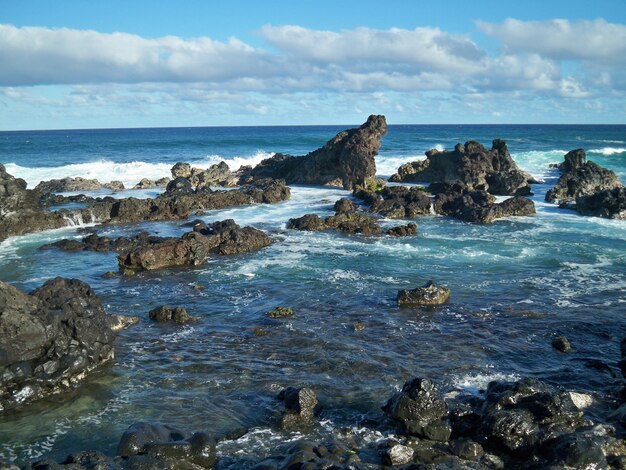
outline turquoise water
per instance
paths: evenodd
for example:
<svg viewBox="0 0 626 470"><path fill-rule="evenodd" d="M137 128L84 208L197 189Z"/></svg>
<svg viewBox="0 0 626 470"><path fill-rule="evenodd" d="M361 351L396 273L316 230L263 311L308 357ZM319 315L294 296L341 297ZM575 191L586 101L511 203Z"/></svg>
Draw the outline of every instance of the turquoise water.
<svg viewBox="0 0 626 470"><path fill-rule="evenodd" d="M361 424L364 417L376 415L385 399L411 375L432 377L450 397L459 392L475 393L491 380L531 376L594 396L596 403L589 411L592 417L609 404L620 385L618 374L619 339L626 335L626 222L583 217L542 202L559 174L547 167L573 148L585 147L589 159L614 170L626 182L626 126L390 126L377 159L378 174L389 175L402 163L421 157L429 147L449 148L471 138L489 145L492 138L504 138L519 166L546 182L533 186L537 215L478 226L436 216L418 217L419 236L408 238L367 238L326 233L304 233L285 229L287 219L307 213L330 215L333 201L350 193L336 189L293 186L290 202L209 212L202 218L208 221L229 218L267 231L276 243L261 252L213 260L198 268L174 269L128 278L102 279L102 273L117 269L115 254L39 251L39 245L64 237L80 237L85 227L73 227L10 239L0 245L0 279L29 291L53 276L79 277L94 287L111 313L135 314L145 320L150 309L164 303L184 306L202 321L182 328L155 325L145 321L119 335L116 345L116 362L73 393L0 418L0 459L21 461L48 455L60 458L72 451L91 448L113 453L123 429L138 420L158 420L190 429L224 432L243 426L253 430L239 440L219 445L223 468L244 468L248 457L259 460L280 443L299 436L279 432L269 423L278 406L275 396L284 386L309 385L317 391L322 408L321 424L310 432L316 437L333 435L337 429L351 426L362 439L376 439L378 432ZM277 151L301 155L323 144L342 127L283 127L275 128L197 128L0 133L0 155L9 172L26 179L30 187L51 177L82 176L135 184L141 177L166 177L173 163L182 159L203 167L224 159L233 167L255 163ZM399 309L395 303L396 290L424 284L430 278L452 289L451 305L435 310ZM174 222L95 228L99 233L114 236L145 230L164 235L183 233L186 229ZM555 334L567 335L575 350L564 356L549 345ZM295 307L296 314L290 319L272 320L264 314L278 305ZM608 364L607 371L591 367L595 360ZM271 334L255 337L254 328L264 328ZM355 332L357 320L366 328Z"/></svg>

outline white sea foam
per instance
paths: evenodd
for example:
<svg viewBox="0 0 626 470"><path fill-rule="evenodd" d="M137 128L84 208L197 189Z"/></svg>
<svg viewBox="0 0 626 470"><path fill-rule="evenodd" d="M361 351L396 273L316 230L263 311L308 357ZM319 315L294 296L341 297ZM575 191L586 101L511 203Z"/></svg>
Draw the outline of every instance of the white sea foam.
<svg viewBox="0 0 626 470"><path fill-rule="evenodd" d="M605 147L603 148L595 149L591 149L586 153L592 153L601 154L607 156L618 154L626 152L626 148L622 147Z"/></svg>
<svg viewBox="0 0 626 470"><path fill-rule="evenodd" d="M103 183L111 181L122 181L126 187L132 187L143 178L155 180L161 178L171 176L170 170L173 164L169 163L150 163L142 161L119 163L104 159L100 159L91 162L72 164L54 167L38 167L34 168L22 166L16 163L9 163L5 165L7 172L26 181L31 189L40 182L53 179L59 179L67 177L80 177L98 180ZM210 155L200 160L193 160L189 162L192 166L205 169L224 160L233 171L244 165L256 165L264 159L272 156L273 154L260 150L249 156L237 156L226 158L216 155Z"/></svg>

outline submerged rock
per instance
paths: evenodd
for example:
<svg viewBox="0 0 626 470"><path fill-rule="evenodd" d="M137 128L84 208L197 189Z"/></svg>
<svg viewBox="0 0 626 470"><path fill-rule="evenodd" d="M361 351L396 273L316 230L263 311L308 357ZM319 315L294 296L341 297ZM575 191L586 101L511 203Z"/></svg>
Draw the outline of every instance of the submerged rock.
<svg viewBox="0 0 626 470"><path fill-rule="evenodd" d="M553 348L554 348L559 351L565 353L570 352L572 348L571 344L567 338L563 336L558 336L554 338L553 338L551 343Z"/></svg>
<svg viewBox="0 0 626 470"><path fill-rule="evenodd" d="M527 195L531 193L529 183L536 182L530 175L520 170L510 155L506 144L503 140L497 139L493 141L491 150L487 150L483 145L474 141L469 141L464 144L457 144L454 151L442 151L434 149L426 152L426 160L409 163L401 166L396 174L391 177L389 181L402 182L446 182L458 180L464 183L471 190L485 191L497 195Z"/></svg>
<svg viewBox="0 0 626 470"><path fill-rule="evenodd" d="M272 310L267 313L267 317L268 316L272 318L282 318L291 316L295 313L293 308L283 307L279 306Z"/></svg>
<svg viewBox="0 0 626 470"><path fill-rule="evenodd" d="M129 427L124 433L118 445L118 454L121 458L115 460L125 468L138 468L142 469L155 468L212 468L217 459L215 438L212 434L197 432L193 434L165 425L154 423L140 422Z"/></svg>
<svg viewBox="0 0 626 470"><path fill-rule="evenodd" d="M451 292L448 288L436 285L433 281L429 281L422 287L418 287L411 290L402 290L398 291L397 301L400 306L436 306L445 304L449 302Z"/></svg>
<svg viewBox="0 0 626 470"><path fill-rule="evenodd" d="M212 255L230 255L255 251L270 245L272 240L262 231L249 227L242 228L231 219L206 225L202 224L196 225L192 231L185 234L181 238L169 237L148 237L145 242L127 252L123 252L117 259L121 272L132 271L152 270L176 266L190 266L202 264Z"/></svg>
<svg viewBox="0 0 626 470"><path fill-rule="evenodd" d="M565 156L565 161L560 167L563 173L555 186L546 193L545 200L549 202L557 201L561 203L573 201L582 196L588 196L603 191L621 188L622 186L614 172L602 167L591 161L586 161L586 155L583 149L569 151Z"/></svg>
<svg viewBox="0 0 626 470"><path fill-rule="evenodd" d="M182 324L197 321L197 318L190 316L184 307L170 307L166 305L162 305L152 310L148 313L149 318L159 323L164 323L173 322L178 324Z"/></svg>
<svg viewBox="0 0 626 470"><path fill-rule="evenodd" d="M113 358L115 333L112 328L117 322L105 313L100 300L86 283L73 279L65 279L59 277L48 281L31 294L26 294L7 284L0 282L0 411L11 409L69 388L78 383L91 372Z"/></svg>
<svg viewBox="0 0 626 470"><path fill-rule="evenodd" d="M264 178L278 178L286 180L287 184L303 184L322 185L340 182L347 189L351 189L358 185L364 185L369 181L374 181L376 173L375 158L380 147L380 140L387 131L386 121L384 116L371 115L361 127L340 132L322 147L302 157L279 154L264 160L245 175L241 181L245 183Z"/></svg>

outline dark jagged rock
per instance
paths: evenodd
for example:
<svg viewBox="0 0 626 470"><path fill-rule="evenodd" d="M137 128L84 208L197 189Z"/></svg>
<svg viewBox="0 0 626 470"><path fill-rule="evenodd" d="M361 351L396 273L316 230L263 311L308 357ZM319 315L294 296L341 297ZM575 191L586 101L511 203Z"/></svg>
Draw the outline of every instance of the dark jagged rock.
<svg viewBox="0 0 626 470"><path fill-rule="evenodd" d="M236 175L232 172L227 164L223 161L219 163L212 165L206 170L193 167L188 163L183 162L179 162L174 165L171 170L173 179L182 178L189 180L193 188L200 189L212 186L235 186L237 182Z"/></svg>
<svg viewBox="0 0 626 470"><path fill-rule="evenodd" d="M420 215L427 215L431 214L432 200L424 190L420 187L387 186L378 193L382 198L375 196L369 196L370 206L370 211L381 215L387 218L406 218L413 219Z"/></svg>
<svg viewBox="0 0 626 470"><path fill-rule="evenodd" d="M104 236L98 236L95 232L79 240L71 239L64 239L48 244L41 246L40 249L50 249L54 248L66 251L84 251L107 252L114 251L119 253L126 252L138 247L156 243L163 237L153 236L146 232L141 232L133 237L124 237L112 238Z"/></svg>
<svg viewBox="0 0 626 470"><path fill-rule="evenodd" d="M115 322L105 313L100 300L86 283L73 279L56 278L49 281L29 295L5 283L0 284L0 411L14 408L49 395L60 392L78 383L92 371L113 358L114 354L113 341L115 337L112 327Z"/></svg>
<svg viewBox="0 0 626 470"><path fill-rule="evenodd" d="M261 180L235 190L223 191L203 190L189 194L165 194L153 199L139 199L133 198L117 199L109 197L95 199L89 198L42 197L41 193L26 189L26 182L7 174L4 167L0 165L0 241L11 236L85 223L134 223L142 221L152 221L186 219L195 211L211 209L221 209L233 206L260 203L273 203L290 199L290 190L283 181L269 180ZM89 202L89 206L79 210L68 210L64 209L56 211L44 210L47 205L78 201Z"/></svg>
<svg viewBox="0 0 626 470"><path fill-rule="evenodd" d="M478 190L471 190L463 183L459 181L433 184L429 188L436 196L433 206L435 213L457 218L464 221L483 224L490 223L499 218L514 216L529 216L535 214L535 207L533 202L529 199L519 196L512 197L500 203L495 203L495 198L486 191Z"/></svg>
<svg viewBox="0 0 626 470"><path fill-rule="evenodd" d="M356 207L353 202L353 201L347 198L342 198L337 200L334 205L334 209L336 213L348 213L356 211Z"/></svg>
<svg viewBox="0 0 626 470"><path fill-rule="evenodd" d="M398 291L397 301L400 306L435 306L442 305L449 302L450 296L450 289L437 285L432 281L428 281L423 287L419 287L411 290L402 290Z"/></svg>
<svg viewBox="0 0 626 470"><path fill-rule="evenodd" d="M553 338L552 343L551 341L552 347L561 352L570 352L572 348L570 343L568 339L566 337L562 336L558 336L558 337Z"/></svg>
<svg viewBox="0 0 626 470"><path fill-rule="evenodd" d="M293 430L305 426L310 425L313 418L317 404L317 398L315 393L312 389L304 387L302 388L288 387L280 392L278 396L279 400L283 401L285 408L285 412L281 419L281 426L285 429Z"/></svg>
<svg viewBox="0 0 626 470"><path fill-rule="evenodd" d="M436 441L446 441L450 438L451 428L447 421L448 406L439 394L430 380L421 378L415 378L406 382L401 391L392 396L383 407L385 414L394 420L402 423L409 434Z"/></svg>
<svg viewBox="0 0 626 470"><path fill-rule="evenodd" d="M592 195L601 191L617 189L623 187L614 172L602 167L591 161L586 161L586 156L584 150L578 149L569 152L565 156L565 161L560 167L563 173L555 186L546 193L545 200L549 202L557 201L561 203L566 202L573 201L582 196L587 196Z"/></svg>
<svg viewBox="0 0 626 470"><path fill-rule="evenodd" d="M33 190L43 193L67 192L76 191L85 191L98 190L103 188L103 184L96 179L88 179L80 177L68 177L61 179L55 179L40 182Z"/></svg>
<svg viewBox="0 0 626 470"><path fill-rule="evenodd" d="M391 176L390 181L401 182L444 182L460 180L471 190L481 190L497 195L530 195L530 188L529 183L535 182L532 177L519 169L511 157L505 142L499 139L493 141L491 150L488 150L478 142L470 141L464 144L457 144L454 151L441 151L434 149L426 152L427 160L409 163L400 167L397 174Z"/></svg>
<svg viewBox="0 0 626 470"><path fill-rule="evenodd" d="M417 234L417 225L413 223L384 230L380 226L376 218L359 212L339 212L335 215L323 219L314 214L307 214L301 217L290 219L286 228L307 231L316 231L335 230L350 234L359 234L369 236L374 236L383 234L393 236L408 236Z"/></svg>
<svg viewBox="0 0 626 470"><path fill-rule="evenodd" d="M121 458L115 460L125 468L138 468L142 469L155 468L212 468L217 459L215 437L211 434L199 432L193 434L165 425L154 423L141 422L133 425L127 429L123 435L118 446L118 454Z"/></svg>
<svg viewBox="0 0 626 470"><path fill-rule="evenodd" d="M167 177L159 179L155 181L147 178L143 178L131 189L144 189L165 188L170 183L171 179Z"/></svg>
<svg viewBox="0 0 626 470"><path fill-rule="evenodd" d="M340 132L321 148L314 151L303 157L298 157L276 153L273 157L264 160L249 172L241 181L245 183L262 178L280 178L286 180L287 184L306 184L321 185L339 182L347 189L351 189L357 185L365 185L369 181L374 181L376 173L375 158L380 147L380 139L388 132L385 117L372 115L361 127Z"/></svg>
<svg viewBox="0 0 626 470"><path fill-rule="evenodd" d="M166 194L171 196L174 195L188 195L193 194L194 190L193 190L191 182L187 178L181 177L177 177L168 183L166 190Z"/></svg>
<svg viewBox="0 0 626 470"><path fill-rule="evenodd" d="M267 315L271 318L283 318L292 316L294 313L294 309L292 308L279 306L272 310L267 313Z"/></svg>
<svg viewBox="0 0 626 470"><path fill-rule="evenodd" d="M601 217L612 219L617 219L626 220L626 188L622 187L611 190L600 191L590 195L576 197L575 209L582 215Z"/></svg>
<svg viewBox="0 0 626 470"><path fill-rule="evenodd" d="M181 324L197 321L197 318L190 316L184 307L170 307L166 305L162 305L152 310L148 314L149 318L159 323L167 323L171 322Z"/></svg>
<svg viewBox="0 0 626 470"><path fill-rule="evenodd" d="M271 244L271 239L262 231L249 227L242 228L231 219L210 224L197 224L192 231L188 232L179 238L171 237L148 237L145 244L141 244L127 252L122 253L118 258L120 268L123 272L161 269L166 267L198 265L203 263L212 255L230 255L258 250Z"/></svg>
<svg viewBox="0 0 626 470"><path fill-rule="evenodd" d="M361 461L356 453L351 449L338 442L318 443L303 439L295 442L285 451L284 455L270 457L263 460L253 467L253 470L275 470L298 469L353 469L360 468Z"/></svg>

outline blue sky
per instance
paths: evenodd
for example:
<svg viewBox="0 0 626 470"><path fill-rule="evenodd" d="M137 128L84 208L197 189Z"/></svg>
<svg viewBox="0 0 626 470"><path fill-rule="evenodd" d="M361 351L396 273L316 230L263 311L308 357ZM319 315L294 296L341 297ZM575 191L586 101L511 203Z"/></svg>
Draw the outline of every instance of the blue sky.
<svg viewBox="0 0 626 470"><path fill-rule="evenodd" d="M0 130L25 129L166 126L320 124L356 124L372 113L384 113L391 123L626 123L626 1L405 1L227 1L0 1Z"/></svg>

